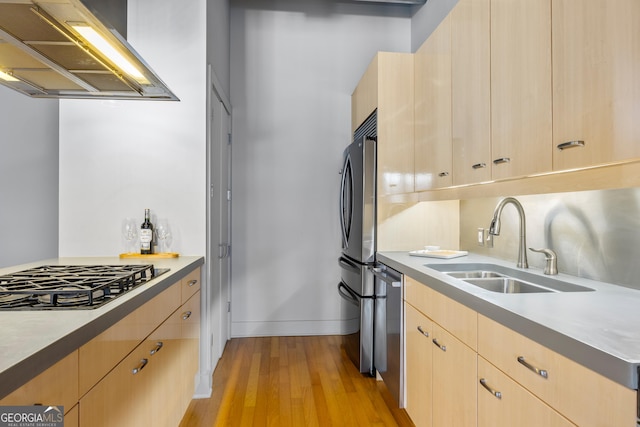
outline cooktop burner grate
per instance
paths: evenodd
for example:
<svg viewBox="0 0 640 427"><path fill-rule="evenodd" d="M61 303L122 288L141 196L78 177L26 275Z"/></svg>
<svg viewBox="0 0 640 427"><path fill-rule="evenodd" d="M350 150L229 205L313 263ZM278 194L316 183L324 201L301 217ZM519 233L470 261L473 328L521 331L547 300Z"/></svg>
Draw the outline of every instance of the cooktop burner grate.
<svg viewBox="0 0 640 427"><path fill-rule="evenodd" d="M169 269L158 270L152 265L102 265L76 266L46 265L18 272L0 276L0 310L21 309L53 309L76 308L95 308L113 299L138 285L145 283Z"/></svg>

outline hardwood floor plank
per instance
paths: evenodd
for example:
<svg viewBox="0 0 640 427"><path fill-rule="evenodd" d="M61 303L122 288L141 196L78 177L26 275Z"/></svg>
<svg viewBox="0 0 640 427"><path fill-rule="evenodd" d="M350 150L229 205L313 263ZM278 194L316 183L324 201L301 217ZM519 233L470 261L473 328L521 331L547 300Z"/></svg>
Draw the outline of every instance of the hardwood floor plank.
<svg viewBox="0 0 640 427"><path fill-rule="evenodd" d="M301 426L321 427L336 426L413 426L405 411L394 407L394 402L383 383L373 378L360 374L341 347L341 336L312 336L308 337L268 337L233 339L227 345L213 376L213 392L211 398L193 400L180 425L184 427L252 426L296 427Z"/></svg>

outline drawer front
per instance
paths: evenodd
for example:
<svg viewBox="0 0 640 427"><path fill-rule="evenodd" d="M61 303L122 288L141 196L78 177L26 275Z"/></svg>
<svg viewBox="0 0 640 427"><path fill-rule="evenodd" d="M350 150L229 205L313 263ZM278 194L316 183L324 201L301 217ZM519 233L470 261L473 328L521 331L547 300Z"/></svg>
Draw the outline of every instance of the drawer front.
<svg viewBox="0 0 640 427"><path fill-rule="evenodd" d="M437 323L453 335L475 351L477 350L477 312L433 290L431 307L432 311L430 317Z"/></svg>
<svg viewBox="0 0 640 427"><path fill-rule="evenodd" d="M151 381L155 374L154 369L155 362L150 355L149 348L150 343L144 342L137 347L94 387L79 400L80 426L102 427L119 426L140 426L153 424L154 416L151 411L151 403L153 396L154 385Z"/></svg>
<svg viewBox="0 0 640 427"><path fill-rule="evenodd" d="M405 276L405 301L406 301L452 334L474 350L477 350L477 312L432 289L416 280L409 277Z"/></svg>
<svg viewBox="0 0 640 427"><path fill-rule="evenodd" d="M636 392L610 380L597 373L586 368L502 325L479 314L478 319L478 350L479 354L527 389L573 422L581 426L635 426Z"/></svg>
<svg viewBox="0 0 640 427"><path fill-rule="evenodd" d="M481 357L478 357L478 427L510 426L531 427L569 427L574 425L554 410Z"/></svg>
<svg viewBox="0 0 640 427"><path fill-rule="evenodd" d="M201 269L197 268L181 280L181 303L184 303L200 289L201 283Z"/></svg>
<svg viewBox="0 0 640 427"><path fill-rule="evenodd" d="M414 279L405 275L404 294L405 301L421 312L423 314L429 316L432 310L431 309L432 296L433 290Z"/></svg>
<svg viewBox="0 0 640 427"><path fill-rule="evenodd" d="M73 352L22 386L0 400L0 406L28 406L36 404L48 405L64 405L65 411L69 411L77 402L79 397L78 390L78 350Z"/></svg>
<svg viewBox="0 0 640 427"><path fill-rule="evenodd" d="M180 286L173 285L96 337L80 348L79 359L79 391L81 397L149 335L153 330L176 310L179 306L181 290Z"/></svg>

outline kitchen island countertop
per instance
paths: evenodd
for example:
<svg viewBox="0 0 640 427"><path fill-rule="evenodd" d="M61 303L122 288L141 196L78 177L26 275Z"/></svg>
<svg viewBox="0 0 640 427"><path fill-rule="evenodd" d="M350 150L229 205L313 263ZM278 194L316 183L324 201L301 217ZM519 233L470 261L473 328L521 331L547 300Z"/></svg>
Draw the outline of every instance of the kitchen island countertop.
<svg viewBox="0 0 640 427"><path fill-rule="evenodd" d="M631 389L638 389L638 370L640 360L640 290L562 274L550 277L594 289L594 292L577 292L506 294L488 291L454 278L444 273L428 267L429 264L488 263L516 269L515 263L473 254L463 257L448 260L411 256L406 252L378 252L377 260L490 318L588 368ZM530 268L526 272L543 276L542 270Z"/></svg>
<svg viewBox="0 0 640 427"><path fill-rule="evenodd" d="M0 275L7 274L44 265L140 265L153 264L155 268L168 268L169 271L147 282L136 287L108 303L94 309L52 310L18 310L0 311L0 398L11 392L99 334L204 263L204 258L197 256L182 256L178 258L158 259L121 259L117 257L74 257L51 259L0 269Z"/></svg>

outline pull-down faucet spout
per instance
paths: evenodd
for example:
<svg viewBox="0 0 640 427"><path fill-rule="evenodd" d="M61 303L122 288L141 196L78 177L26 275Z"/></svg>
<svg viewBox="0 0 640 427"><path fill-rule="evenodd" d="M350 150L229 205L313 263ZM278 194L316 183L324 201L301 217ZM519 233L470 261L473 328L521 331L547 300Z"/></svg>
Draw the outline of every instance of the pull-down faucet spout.
<svg viewBox="0 0 640 427"><path fill-rule="evenodd" d="M513 204L518 211L520 223L519 232L519 245L517 267L520 268L528 268L528 265L526 251L526 226L524 209L518 200L512 197L506 197L499 202L495 209L491 223L488 231L490 235L496 236L500 235L500 230L501 224L500 220L503 208L508 204Z"/></svg>

